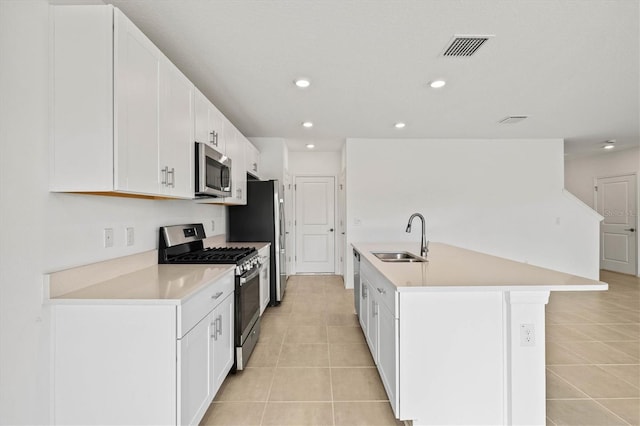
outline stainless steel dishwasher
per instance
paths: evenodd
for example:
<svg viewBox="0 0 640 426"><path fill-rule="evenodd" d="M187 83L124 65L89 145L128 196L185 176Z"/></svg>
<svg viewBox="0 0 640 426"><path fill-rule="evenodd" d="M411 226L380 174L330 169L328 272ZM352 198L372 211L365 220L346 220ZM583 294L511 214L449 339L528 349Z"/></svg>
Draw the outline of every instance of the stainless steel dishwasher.
<svg viewBox="0 0 640 426"><path fill-rule="evenodd" d="M354 257L353 262L353 276L354 282L353 280L354 290L354 299L356 315L360 316L359 315L360 309L359 311L361 285L360 276L360 254L354 248L353 253Z"/></svg>

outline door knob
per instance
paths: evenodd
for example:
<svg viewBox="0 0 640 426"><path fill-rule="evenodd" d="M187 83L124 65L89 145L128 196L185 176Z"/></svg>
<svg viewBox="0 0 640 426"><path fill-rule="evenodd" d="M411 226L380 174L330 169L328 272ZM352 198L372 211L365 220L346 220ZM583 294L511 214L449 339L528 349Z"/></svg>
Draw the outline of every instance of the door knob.
<svg viewBox="0 0 640 426"><path fill-rule="evenodd" d="M630 229L625 229L625 231L635 232L635 228L628 228Z"/></svg>

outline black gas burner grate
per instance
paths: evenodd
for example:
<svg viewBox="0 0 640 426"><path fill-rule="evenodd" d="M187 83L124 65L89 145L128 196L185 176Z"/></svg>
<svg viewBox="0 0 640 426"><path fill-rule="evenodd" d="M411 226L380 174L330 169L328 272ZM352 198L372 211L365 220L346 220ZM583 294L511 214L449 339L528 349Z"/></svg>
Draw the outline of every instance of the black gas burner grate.
<svg viewBox="0 0 640 426"><path fill-rule="evenodd" d="M168 262L173 263L197 263L220 264L231 264L229 263L239 264L247 257L257 252L255 248L247 247L240 248L208 248L197 251L185 253L171 258Z"/></svg>

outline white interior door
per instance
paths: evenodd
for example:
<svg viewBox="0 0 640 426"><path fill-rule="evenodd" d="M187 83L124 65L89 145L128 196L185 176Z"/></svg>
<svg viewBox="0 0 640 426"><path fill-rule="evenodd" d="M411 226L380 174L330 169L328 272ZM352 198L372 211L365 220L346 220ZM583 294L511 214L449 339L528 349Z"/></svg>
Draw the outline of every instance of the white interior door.
<svg viewBox="0 0 640 426"><path fill-rule="evenodd" d="M596 202L597 210L604 218L601 224L601 269L635 275L637 268L637 256L636 252L637 246L636 175L625 175L613 177L598 178L596 188Z"/></svg>
<svg viewBox="0 0 640 426"><path fill-rule="evenodd" d="M296 247L296 273L334 273L335 253L335 186L334 177L295 177L295 187L296 207L295 211Z"/></svg>

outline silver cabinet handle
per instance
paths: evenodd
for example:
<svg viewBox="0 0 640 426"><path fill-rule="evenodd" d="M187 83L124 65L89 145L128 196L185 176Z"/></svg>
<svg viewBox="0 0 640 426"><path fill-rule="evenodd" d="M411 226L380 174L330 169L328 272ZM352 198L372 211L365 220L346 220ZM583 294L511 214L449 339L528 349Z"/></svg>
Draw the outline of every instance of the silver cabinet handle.
<svg viewBox="0 0 640 426"><path fill-rule="evenodd" d="M253 168L252 166L254 172L257 172L258 171L258 167L256 162L252 163Z"/></svg>
<svg viewBox="0 0 640 426"><path fill-rule="evenodd" d="M216 319L216 321L218 325L217 329L217 333L218 335L222 335L222 315L220 314Z"/></svg>
<svg viewBox="0 0 640 426"><path fill-rule="evenodd" d="M213 299L217 299L224 293L222 292L218 292L210 297Z"/></svg>
<svg viewBox="0 0 640 426"><path fill-rule="evenodd" d="M377 290L379 293L384 295L385 293L386 295L386 290L381 288L377 288Z"/></svg>
<svg viewBox="0 0 640 426"><path fill-rule="evenodd" d="M172 170L168 170L167 173L167 186L174 187L175 187L175 169L173 168L170 169ZM171 178L170 181L168 178L170 174Z"/></svg>
<svg viewBox="0 0 640 426"><path fill-rule="evenodd" d="M210 139L210 143L216 146L217 148L218 144L218 133L215 131L211 131L210 134L211 138Z"/></svg>
<svg viewBox="0 0 640 426"><path fill-rule="evenodd" d="M217 320L215 320L210 324L212 328L213 326L213 334L212 334L209 336L215 340L217 340Z"/></svg>
<svg viewBox="0 0 640 426"><path fill-rule="evenodd" d="M165 166L165 167L161 169L162 177L161 184L166 186L168 181L168 166Z"/></svg>

